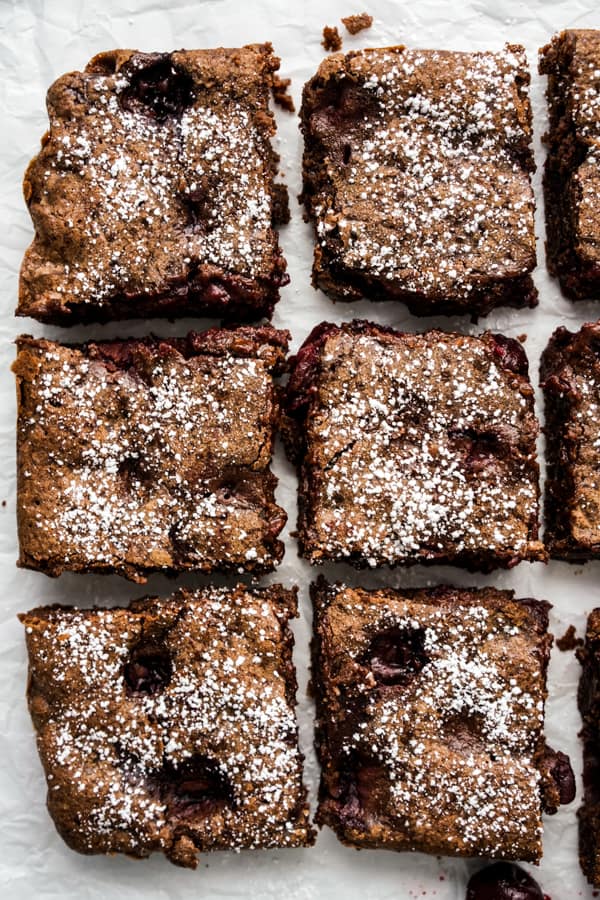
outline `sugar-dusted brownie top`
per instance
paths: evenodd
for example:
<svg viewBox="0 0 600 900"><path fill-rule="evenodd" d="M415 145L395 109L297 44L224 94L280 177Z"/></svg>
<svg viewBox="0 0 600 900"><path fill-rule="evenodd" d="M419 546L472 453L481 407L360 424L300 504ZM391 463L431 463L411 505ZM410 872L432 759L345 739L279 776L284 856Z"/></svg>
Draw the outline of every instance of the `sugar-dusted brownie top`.
<svg viewBox="0 0 600 900"><path fill-rule="evenodd" d="M511 591L440 588L426 590L368 591L319 580L312 589L315 612L315 636L313 646L313 682L317 703L317 749L322 768L317 823L330 825L344 842L357 846L420 851L444 855L475 855L535 861L542 855L542 804L550 811L574 798L574 780L567 757L545 746L543 732L546 671L552 638L547 634L548 604L532 600L515 600Z"/></svg>
<svg viewBox="0 0 600 900"><path fill-rule="evenodd" d="M500 52L462 53L394 47L338 54L325 60L303 93L302 126L305 138L304 173L304 202L318 233L313 272L314 284L338 299L397 299L406 301L414 314L459 312L484 313L497 305L534 306L538 297L529 273L535 265L534 200L529 173L534 167L531 146L531 111L527 91L529 75L523 47L508 45Z"/></svg>
<svg viewBox="0 0 600 900"><path fill-rule="evenodd" d="M166 600L155 598L132 603L128 608L81 610L69 607L41 607L21 616L26 632L30 666L29 704L48 785L48 808L61 835L72 848L86 854L122 852L139 858L161 850L174 863L194 868L198 850L301 846L312 843L294 710L296 682L292 659L293 638L286 622L297 614L295 593L276 586L254 591L241 586L232 590L209 588L192 593L182 590Z"/></svg>
<svg viewBox="0 0 600 900"><path fill-rule="evenodd" d="M432 331L421 334L402 333L364 322L340 326L324 324L313 331L293 361L287 396L287 445L298 460L301 474L299 529L302 553L315 564L332 558L370 565L421 562L445 562L481 569L512 565L523 559L544 559L543 545L538 540L538 469L535 446L538 429L524 351L517 341L487 332L478 337Z"/></svg>
<svg viewBox="0 0 600 900"><path fill-rule="evenodd" d="M21 565L58 576L62 571L118 573L142 582L151 571L213 570L268 571L282 558L284 545L276 539L287 518L274 499L275 478L269 468L279 409L272 373L282 368L289 334L275 329L246 327L231 331L216 329L182 339L140 339L71 345L20 337L15 370L18 392L18 517Z"/></svg>
<svg viewBox="0 0 600 900"><path fill-rule="evenodd" d="M276 128L269 107L269 94L279 62L269 43L236 49L198 50L148 54L121 49L95 56L83 72L72 72L58 79L48 91L49 131L25 175L24 192L37 234L22 263L18 313L56 324L116 318L182 315L214 315L247 320L270 314L281 284L288 279L273 226L285 207L285 188L273 184L278 161L269 141Z"/></svg>
<svg viewBox="0 0 600 900"><path fill-rule="evenodd" d="M540 50L540 72L548 75L547 97L549 106L550 128L544 139L549 147L544 176L547 231L547 260L550 271L559 277L562 289L572 299L600 298L600 30L574 29L555 35L551 42Z"/></svg>
<svg viewBox="0 0 600 900"><path fill-rule="evenodd" d="M600 887L600 798L598 791L600 748L600 607L591 611L587 623L585 645L577 651L582 667L578 693L578 703L583 722L583 729L581 735L583 746L583 776L584 794L582 804L578 813L579 821L579 851L581 867L589 882L596 887Z"/></svg>
<svg viewBox="0 0 600 900"><path fill-rule="evenodd" d="M574 561L600 557L600 392L600 323L587 323L575 334L560 326L554 333L542 357L540 373L544 390L546 407L546 443L548 464L545 499L545 542L552 557Z"/></svg>

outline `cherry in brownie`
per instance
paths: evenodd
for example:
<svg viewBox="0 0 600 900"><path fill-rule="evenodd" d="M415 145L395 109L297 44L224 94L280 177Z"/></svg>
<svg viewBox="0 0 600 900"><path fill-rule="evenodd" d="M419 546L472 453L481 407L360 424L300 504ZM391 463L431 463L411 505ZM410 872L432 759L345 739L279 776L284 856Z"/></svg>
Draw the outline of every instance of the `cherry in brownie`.
<svg viewBox="0 0 600 900"><path fill-rule="evenodd" d="M548 150L544 173L545 210L547 233L547 263L549 271L559 279L563 292L573 300L600 299L600 90L598 78L600 67L600 30L574 29L557 34L540 52L540 72L548 75L547 95L550 124L545 140Z"/></svg>
<svg viewBox="0 0 600 900"><path fill-rule="evenodd" d="M297 614L295 593L275 585L261 590L208 588L192 593L182 590L165 600L154 598L134 602L127 608L80 610L70 607L41 607L21 616L26 632L30 666L28 700L48 785L48 808L59 832L71 848L86 854L122 852L141 859L158 850L176 864L195 868L197 853L207 850L304 846L312 843L294 712L296 684L288 619Z"/></svg>
<svg viewBox="0 0 600 900"><path fill-rule="evenodd" d="M269 467L279 412L277 389L272 376L284 366L288 334L265 326L191 332L185 339L137 339L70 345L24 337L18 339L18 355L14 367L18 391L18 521L20 548L19 565L55 576L63 571L117 573L142 583L150 572L244 570L258 573L271 570L283 556L283 545L277 538L287 518L273 497L276 480Z"/></svg>
<svg viewBox="0 0 600 900"><path fill-rule="evenodd" d="M560 326L554 333L542 357L541 374L546 410L546 449L548 466L545 496L545 541L551 557L572 562L600 558L600 427L599 420L600 398L600 323L587 323L575 334Z"/></svg>
<svg viewBox="0 0 600 900"><path fill-rule="evenodd" d="M268 104L279 63L269 43L240 48L146 54L122 49L94 56L83 72L72 72L58 79L50 88L47 100L50 128L25 176L24 191L36 233L23 261L17 314L56 324L151 316L206 315L246 321L270 314L287 276L273 225L285 215L287 196L284 186L274 182L278 161L270 142L276 126Z"/></svg>
<svg viewBox="0 0 600 900"><path fill-rule="evenodd" d="M551 812L574 798L574 779L567 756L546 746L543 732L546 673L552 637L547 633L549 604L534 600L515 600L513 592L485 589L365 590L326 582L321 577L312 588L315 617L313 649L313 686L317 704L316 746L322 770L316 823L330 826L342 842L355 847L418 851L440 855L473 856L538 861L542 854L542 809Z"/></svg>
<svg viewBox="0 0 600 900"><path fill-rule="evenodd" d="M583 782L584 790L583 801L578 813L579 821L579 853L581 867L589 882L600 889L600 674L600 609L596 608L591 612L587 624L585 644L577 653L582 666L582 670L578 694L578 703L583 722L581 737L583 742Z"/></svg>
<svg viewBox="0 0 600 900"><path fill-rule="evenodd" d="M401 333L358 320L343 326L323 324L315 329L294 358L287 393L286 444L300 471L298 531L302 555L314 563L342 559L359 565L446 563L482 570L545 558L545 551L538 537L538 467L536 459L537 420L525 353L517 341L487 332L479 337L432 331L421 334Z"/></svg>
<svg viewBox="0 0 600 900"><path fill-rule="evenodd" d="M301 119L305 142L303 198L308 217L314 222L317 240L313 268L313 284L338 300L403 300L414 314L454 313L485 314L498 305L535 306L538 297L530 274L535 265L534 200L530 178L534 165L531 147L531 110L528 95L529 73L523 47L508 45L500 52L461 53L393 47L356 51L327 58L304 88Z"/></svg>

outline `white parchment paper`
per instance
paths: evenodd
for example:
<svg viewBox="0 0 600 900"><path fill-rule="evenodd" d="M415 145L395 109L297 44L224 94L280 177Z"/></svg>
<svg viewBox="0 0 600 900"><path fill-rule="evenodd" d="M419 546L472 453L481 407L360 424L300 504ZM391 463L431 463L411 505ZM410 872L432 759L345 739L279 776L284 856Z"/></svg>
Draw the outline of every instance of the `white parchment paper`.
<svg viewBox="0 0 600 900"><path fill-rule="evenodd" d="M301 143L296 116L277 110L281 164L291 193L292 221L280 234L292 280L275 312L274 325L291 329L295 349L314 325L324 319L341 322L358 316L412 331L434 325L477 332L488 326L512 336L526 334L533 379L537 383L538 358L551 332L562 323L573 329L600 316L600 304L570 304L544 269L540 138L546 126L543 80L537 74L537 50L563 27L600 27L595 0L470 0L394 0L284 2L280 0L95 0L0 0L0 315L0 897L77 900L215 897L219 898L381 900L419 897L462 900L469 875L480 863L345 848L325 829L315 848L303 851L225 853L202 856L198 872L178 870L159 857L140 863L121 858L83 857L68 850L56 833L45 809L45 786L25 702L26 658L17 612L41 603L125 603L146 591L117 577L63 576L58 580L16 569L14 385L9 367L14 355L13 338L21 332L65 338L65 332L14 318L19 262L33 232L21 195L22 174L46 127L45 91L62 72L82 68L95 52L127 46L146 51L218 46L271 40L282 59L281 75L293 78L293 93L298 107L302 85L314 72L325 52L320 45L322 26L338 24L346 49L394 44L455 49L496 49L506 41L525 43L531 64L536 156L537 225L539 265L535 273L541 303L536 310L494 312L476 327L463 318L416 320L400 304L335 305L309 285L313 240L294 197L300 190ZM551 630L559 637L572 622L582 634L587 613L600 603L599 562L577 567L555 563L527 565L481 578L448 567L358 574L344 565L324 567L325 575L367 585L489 584L552 601ZM274 467L280 478L278 500L288 509L287 553L273 580L300 584L301 619L295 624L301 737L313 805L318 774L312 746L313 705L306 695L310 623L307 583L317 574L298 558L292 532L296 513L296 478L279 447ZM552 900L595 896L579 872L577 857L576 801L546 822L544 859L535 874ZM580 784L581 759L575 694L580 669L572 654L554 649L550 670L547 735L551 745L569 752ZM182 332L206 324L195 320L171 324L159 321L122 323L69 330L68 339ZM363 11L374 15L374 28L351 38L339 23L340 16ZM164 577L153 576L146 592L168 595L175 585ZM177 584L199 585L201 578L179 578Z"/></svg>

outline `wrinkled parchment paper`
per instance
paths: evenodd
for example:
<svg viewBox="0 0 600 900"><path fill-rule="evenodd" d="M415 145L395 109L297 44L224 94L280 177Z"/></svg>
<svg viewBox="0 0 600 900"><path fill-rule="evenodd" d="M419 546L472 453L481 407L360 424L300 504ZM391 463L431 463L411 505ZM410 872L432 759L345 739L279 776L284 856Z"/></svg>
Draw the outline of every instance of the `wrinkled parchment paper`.
<svg viewBox="0 0 600 900"><path fill-rule="evenodd" d="M63 845L46 813L44 783L25 702L26 668L24 644L16 613L42 603L125 603L146 591L115 577L63 575L59 580L16 569L14 387L9 367L14 355L13 338L21 332L64 338L66 332L13 318L19 263L33 232L21 195L21 176L47 125L44 101L47 87L59 74L82 67L98 51L127 46L147 51L216 46L271 40L282 59L281 76L291 77L297 107L303 82L313 74L325 52L320 45L322 26L338 24L346 49L394 44L455 49L496 49L506 41L526 44L532 71L532 96L538 169L535 182L539 206L537 220L539 265L535 274L541 302L537 310L496 311L475 327L464 318L416 320L399 304L336 305L310 287L311 234L294 199L300 188L301 145L296 116L278 110L279 149L292 200L292 221L280 234L292 280L275 312L274 324L292 330L294 348L320 320L346 321L356 316L410 330L436 325L476 332L487 326L513 336L524 334L535 383L539 356L551 332L561 322L572 328L600 316L600 304L570 304L544 270L540 139L546 125L543 79L537 75L537 49L564 27L600 27L595 0L471 0L420 0L416 2L311 0L292 4L276 0L105 0L0 0L0 204L3 226L0 233L0 549L0 895L8 900L100 900L106 898L210 898L389 900L420 897L454 900L464 899L467 879L480 863L345 848L325 829L314 849L271 852L222 853L202 856L198 872L178 870L159 857L146 862L79 856ZM600 562L576 567L553 562L547 566L524 563L514 570L481 577L450 568L357 574L345 565L324 567L325 575L367 585L492 584L553 602L552 630L558 638L572 622L582 634L586 613L600 603ZM295 542L288 536L295 523L295 477L279 446L274 467L281 480L277 498L289 510L286 557L272 580L300 584L301 616L295 627L301 737L313 807L318 773L312 746L312 704L306 695L310 617L307 586L314 572L297 557ZM594 896L579 871L577 856L576 802L545 822L545 856L536 875L553 900ZM576 692L579 669L573 654L554 649L550 670L547 733L550 744L570 753L578 778L581 770ZM181 321L175 324L153 321L78 328L68 332L68 339L183 332L199 322ZM340 16L363 11L373 14L373 28L351 38L340 23ZM175 584L156 575L148 582L147 592L167 595ZM203 580L190 575L177 583L195 587Z"/></svg>

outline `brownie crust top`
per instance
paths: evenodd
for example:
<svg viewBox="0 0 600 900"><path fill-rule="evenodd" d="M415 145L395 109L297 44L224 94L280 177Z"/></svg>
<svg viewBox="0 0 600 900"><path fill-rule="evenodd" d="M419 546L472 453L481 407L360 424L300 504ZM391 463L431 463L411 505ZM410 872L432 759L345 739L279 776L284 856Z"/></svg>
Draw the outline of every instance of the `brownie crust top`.
<svg viewBox="0 0 600 900"><path fill-rule="evenodd" d="M211 330L182 339L147 339L68 345L22 336L14 368L19 394L18 443L18 518L21 565L58 576L63 570L115 572L142 582L151 571L177 572L186 569L268 571L282 558L284 545L276 539L287 518L274 499L275 478L269 468L280 407L272 374L283 367L289 334L267 327Z"/></svg>
<svg viewBox="0 0 600 900"><path fill-rule="evenodd" d="M322 578L312 590L317 624L314 656L319 725L317 743L324 771L317 822L331 825L345 843L414 850L445 855L475 855L536 861L541 855L543 725L546 669L552 639L547 635L548 603L515 600L512 591L443 589L366 591L341 585L329 586Z"/></svg>
<svg viewBox="0 0 600 900"><path fill-rule="evenodd" d="M272 226L283 189L272 184L278 162L269 141L276 128L267 102L279 62L268 43L236 49L182 51L169 54L145 54L127 49L104 53L93 58L84 71L66 74L51 85L47 100L50 128L25 175L24 192L37 234L22 263L18 313L58 324L149 315L208 314L250 319L270 314L280 284L285 282L285 267Z"/></svg>
<svg viewBox="0 0 600 900"><path fill-rule="evenodd" d="M300 515L300 538L304 554L314 563L329 559L353 559L374 565L419 561L444 561L484 568L494 565L512 565L520 559L544 559L543 545L537 540L538 478L535 443L538 429L524 351L518 342L488 332L476 337L432 331L421 334L400 333L361 321L340 327L324 324L314 331L296 357L288 387L288 410L297 431L291 441L300 459L302 505Z"/></svg>
<svg viewBox="0 0 600 900"><path fill-rule="evenodd" d="M306 141L304 201L318 233L314 272L316 284L339 299L356 299L362 295L412 297L416 314L432 309L466 311L472 307L483 312L501 301L502 285L514 279L522 280L517 305L535 304L535 291L528 275L535 265L534 201L529 172L534 168L531 147L531 111L527 93L529 76L523 47L511 45L496 53L462 53L407 49L401 46L339 54L325 60L304 91L302 119ZM490 290L488 299L478 294Z"/></svg>
<svg viewBox="0 0 600 900"><path fill-rule="evenodd" d="M81 610L67 607L42 607L23 615L30 661L29 706L38 737L38 748L48 781L48 808L61 835L71 847L83 853L123 852L140 858L161 850L176 864L195 867L197 851L267 847L290 847L312 843L294 710L296 684L291 655L293 640L286 621L297 614L295 594L278 586L252 591L240 585L233 590L211 588L192 593L182 590L166 601L155 598L132 603L129 608Z"/></svg>

